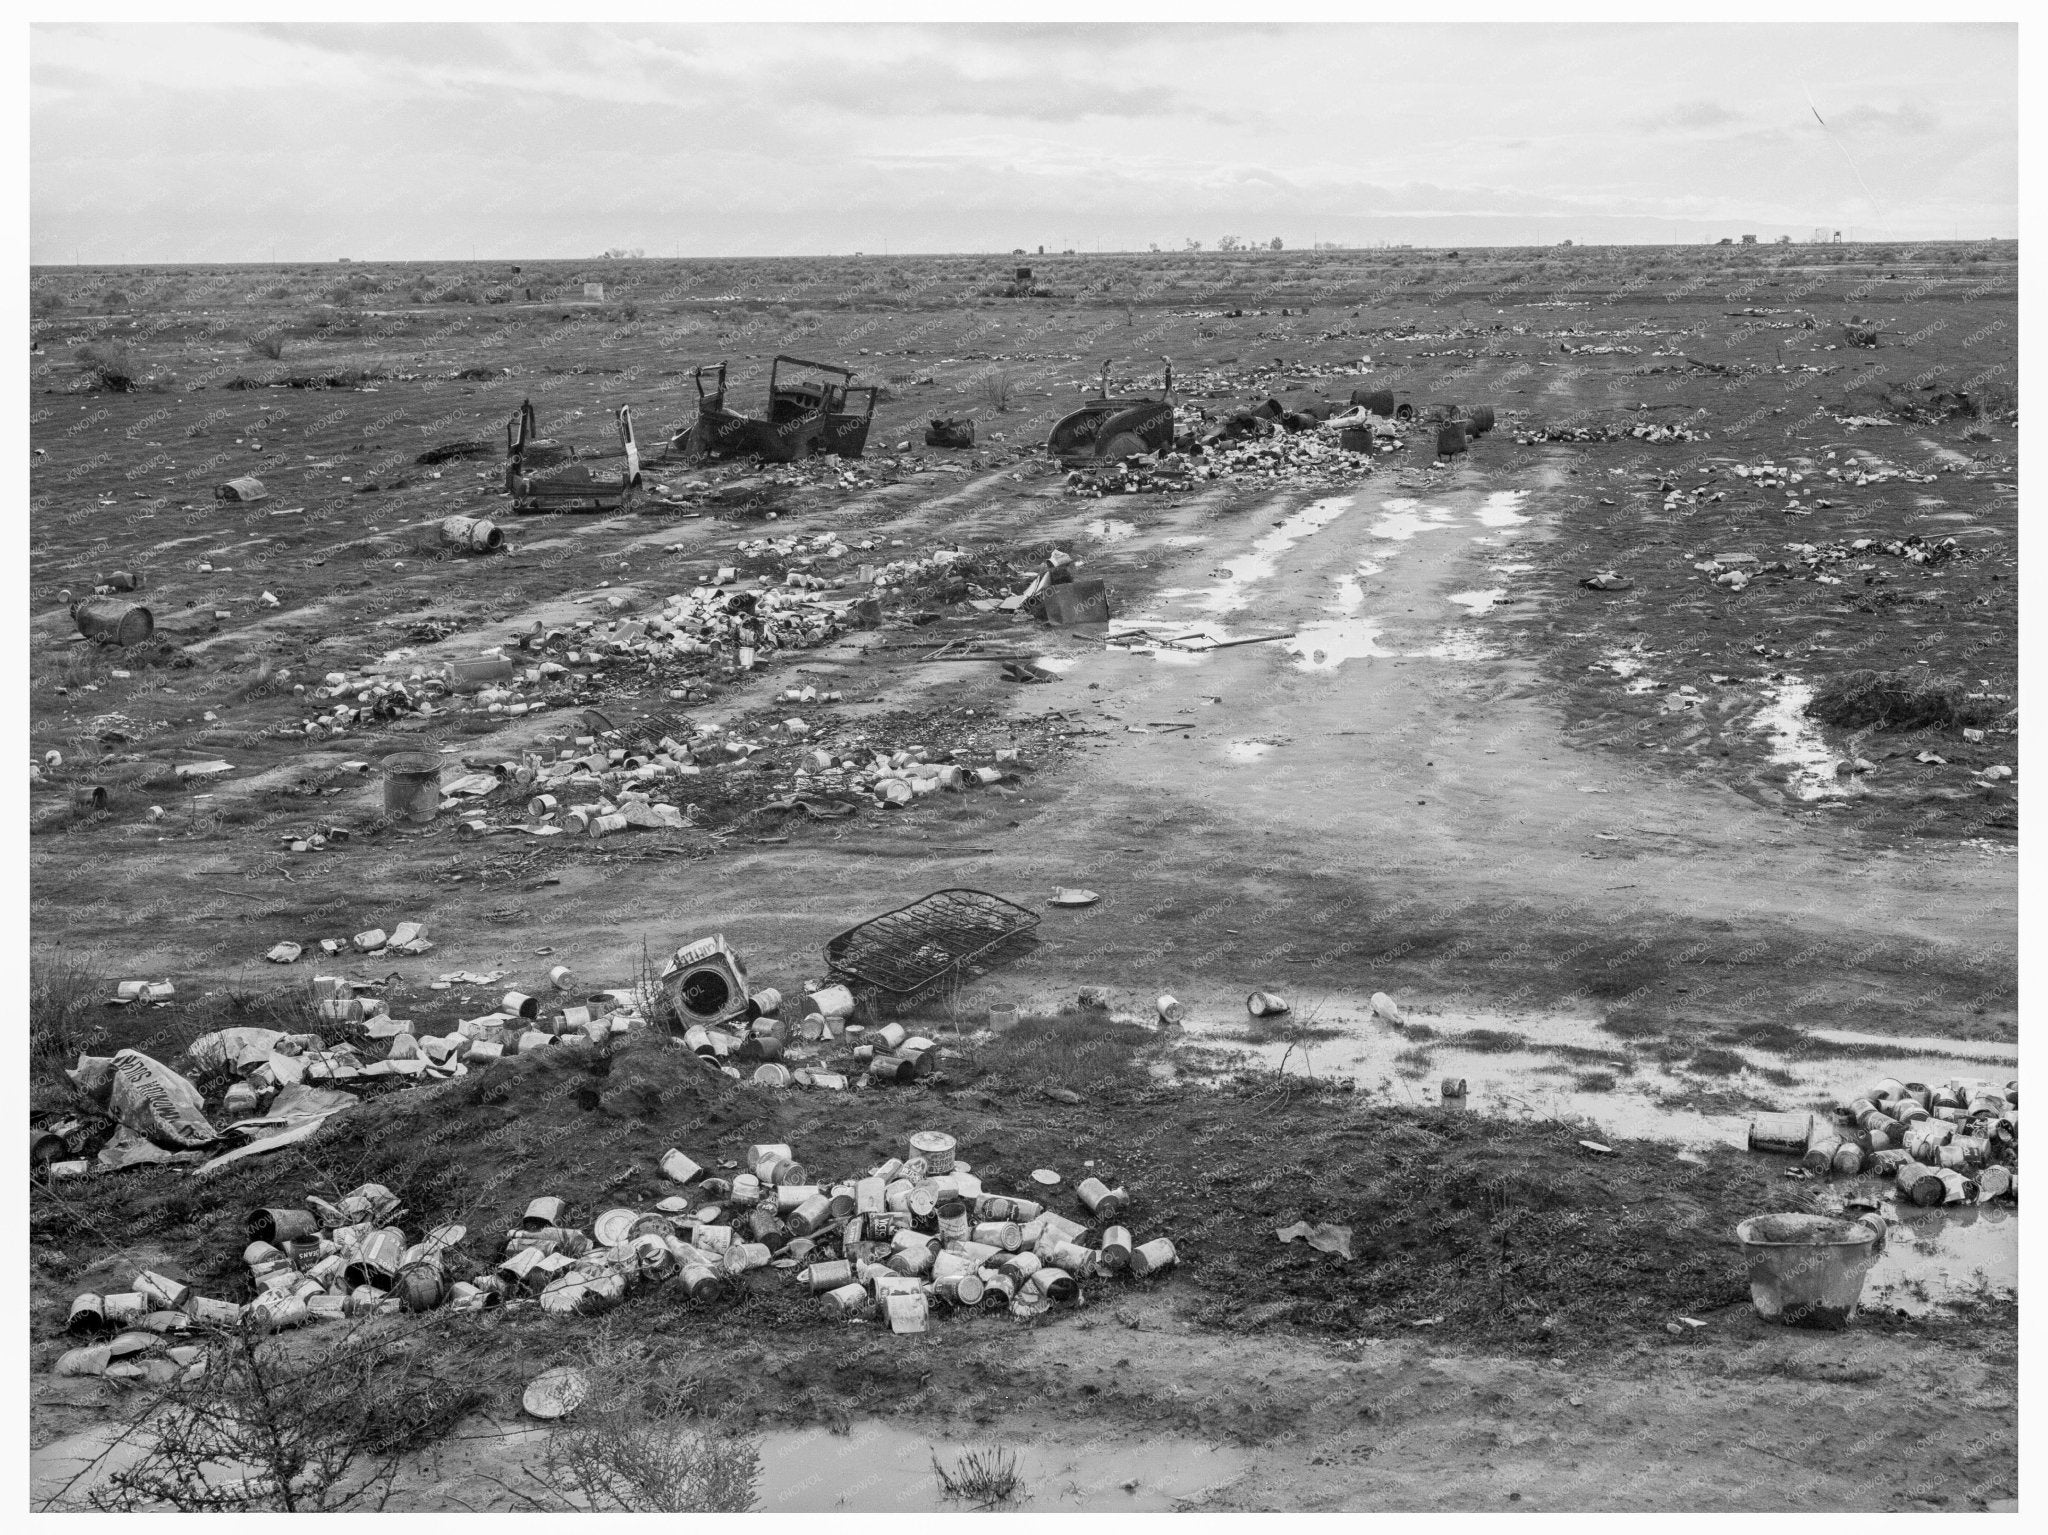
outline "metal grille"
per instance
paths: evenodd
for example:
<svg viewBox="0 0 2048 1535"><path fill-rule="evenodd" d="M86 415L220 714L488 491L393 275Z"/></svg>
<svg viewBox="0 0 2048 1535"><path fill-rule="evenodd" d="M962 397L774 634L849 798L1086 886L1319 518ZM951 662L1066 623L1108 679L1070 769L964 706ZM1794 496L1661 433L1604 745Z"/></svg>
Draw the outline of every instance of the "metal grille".
<svg viewBox="0 0 2048 1535"><path fill-rule="evenodd" d="M947 984L957 983L966 966L1038 925L1039 915L999 897L973 889L947 889L864 922L833 937L826 945L827 966L836 974L882 993L899 1006L912 1002Z"/></svg>

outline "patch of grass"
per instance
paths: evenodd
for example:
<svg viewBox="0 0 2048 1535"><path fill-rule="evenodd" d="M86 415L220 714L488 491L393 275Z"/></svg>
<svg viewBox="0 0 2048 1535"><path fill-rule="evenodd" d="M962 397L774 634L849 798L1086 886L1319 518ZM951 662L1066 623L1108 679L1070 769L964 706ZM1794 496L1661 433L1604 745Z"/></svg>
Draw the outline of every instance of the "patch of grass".
<svg viewBox="0 0 2048 1535"><path fill-rule="evenodd" d="M1573 1086L1576 1090L1588 1092L1609 1092L1614 1090L1617 1084L1617 1077L1612 1072L1592 1072L1580 1074L1574 1078Z"/></svg>
<svg viewBox="0 0 2048 1535"><path fill-rule="evenodd" d="M1717 1047L1709 1046L1695 1051L1686 1063L1687 1069L1704 1075L1731 1076L1746 1070L1749 1065L1747 1058L1737 1052Z"/></svg>
<svg viewBox="0 0 2048 1535"><path fill-rule="evenodd" d="M281 359L285 351L286 337L280 328L247 336L247 344L253 356L275 361Z"/></svg>
<svg viewBox="0 0 2048 1535"><path fill-rule="evenodd" d="M2003 712L1992 700L1966 698L1966 688L1960 679L1935 677L1917 668L1892 671L1854 670L1832 678L1817 691L1805 711L1811 717L1843 729L1913 730L1922 728L1957 729L1990 723Z"/></svg>
<svg viewBox="0 0 2048 1535"><path fill-rule="evenodd" d="M107 985L93 960L70 953L48 952L31 955L28 1003L30 1073L32 1093L64 1096L71 1092L69 1080L62 1074L83 1054L97 1053L107 1042L107 1032L100 1020Z"/></svg>
<svg viewBox="0 0 2048 1535"><path fill-rule="evenodd" d="M976 1053L977 1063L992 1074L1014 1080L1019 1086L1055 1086L1082 1093L1105 1085L1128 1082L1134 1075L1135 1054L1153 1041L1151 1031L1136 1023L1120 1023L1099 1012L1071 1008L1054 1015L1028 1015Z"/></svg>
<svg viewBox="0 0 2048 1535"><path fill-rule="evenodd" d="M1484 1053L1504 1053L1527 1050L1530 1044L1524 1035L1511 1031L1482 1028L1460 1032L1447 1036L1444 1043L1453 1047Z"/></svg>
<svg viewBox="0 0 2048 1535"><path fill-rule="evenodd" d="M988 1509L1017 1500L1024 1492L1014 1453L1005 1447L967 1450L948 1469L934 1453L933 1463L943 1494L948 1500L964 1502L978 1509Z"/></svg>

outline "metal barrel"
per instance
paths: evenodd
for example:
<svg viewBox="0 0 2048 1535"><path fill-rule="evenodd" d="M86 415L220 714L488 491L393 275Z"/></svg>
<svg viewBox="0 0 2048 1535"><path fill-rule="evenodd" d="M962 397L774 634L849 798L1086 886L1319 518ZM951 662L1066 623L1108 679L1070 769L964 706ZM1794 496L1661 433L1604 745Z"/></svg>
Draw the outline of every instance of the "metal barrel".
<svg viewBox="0 0 2048 1535"><path fill-rule="evenodd" d="M153 614L147 606L118 597L95 597L82 600L72 607L72 617L81 634L99 643L128 647L143 644L150 640L154 632Z"/></svg>
<svg viewBox="0 0 2048 1535"><path fill-rule="evenodd" d="M440 757L420 752L402 752L385 757L380 764L384 777L383 807L385 815L393 820L416 824L430 823L438 812L441 798Z"/></svg>

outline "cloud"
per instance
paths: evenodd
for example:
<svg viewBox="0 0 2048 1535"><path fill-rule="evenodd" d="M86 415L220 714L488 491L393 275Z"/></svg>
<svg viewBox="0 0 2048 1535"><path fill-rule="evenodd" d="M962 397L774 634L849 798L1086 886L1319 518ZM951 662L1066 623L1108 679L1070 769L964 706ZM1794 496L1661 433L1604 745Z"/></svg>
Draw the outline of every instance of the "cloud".
<svg viewBox="0 0 2048 1535"><path fill-rule="evenodd" d="M1931 135L1944 126L1937 117L1918 105L1906 103L1890 109L1861 103L1840 112L1832 112L1823 107L1819 113L1828 127L1845 132L1866 131L1917 136Z"/></svg>
<svg viewBox="0 0 2048 1535"><path fill-rule="evenodd" d="M1742 115L1715 101L1701 99L1676 104L1659 112L1639 116L1633 119L1633 127L1652 132L1675 132L1710 129L1732 125L1744 120Z"/></svg>

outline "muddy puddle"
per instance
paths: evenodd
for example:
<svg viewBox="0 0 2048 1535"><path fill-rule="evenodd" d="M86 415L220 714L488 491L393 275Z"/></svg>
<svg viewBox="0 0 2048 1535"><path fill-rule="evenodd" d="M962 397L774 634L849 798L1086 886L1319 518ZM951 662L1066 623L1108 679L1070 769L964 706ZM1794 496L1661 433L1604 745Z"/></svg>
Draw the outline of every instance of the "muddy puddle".
<svg viewBox="0 0 2048 1535"><path fill-rule="evenodd" d="M955 1440L905 1424L867 1419L838 1434L822 1428L770 1431L760 1436L761 1470L754 1513L971 1512L978 1502L948 1496L938 1469L942 1465L958 1483L966 1456L1015 1469L1016 1489L1000 1509L1091 1512L1161 1512L1197 1504L1250 1469L1250 1456L1241 1450L1190 1439L1099 1437L1065 1440L1035 1436L1027 1441L992 1437ZM519 1507L505 1489L528 1484L521 1467L538 1461L548 1431L529 1422L513 1428L477 1420L465 1424L432 1452L400 1468L388 1507L393 1512L479 1511ZM31 1454L31 1506L56 1498L56 1508L83 1508L89 1482L138 1458L142 1447L105 1423L46 1443Z"/></svg>
<svg viewBox="0 0 2048 1535"><path fill-rule="evenodd" d="M1295 1012L1281 1019L1252 1020L1238 997L1181 997L1189 1011L1177 1044L1150 1068L1155 1080L1200 1083L1241 1068L1351 1079L1361 1095L1393 1103L1438 1105L1445 1078L1465 1081L1467 1112L1556 1124L1590 1138L1655 1140L1692 1150L1721 1146L1743 1149L1755 1108L1820 1109L1861 1096L1885 1076L1938 1083L1957 1077L2007 1081L2018 1076L2016 1045L1810 1030L1810 1039L1854 1054L1794 1057L1754 1048L1715 1052L1715 1070L1698 1071L1640 1056L1591 1017L1409 1011L1405 1033L1374 1016L1365 998L1293 997ZM1915 1314L1988 1294L2017 1294L2017 1208L1996 1203L1900 1212L1891 1245L1870 1278L1867 1301ZM1846 1198L1877 1196L1890 1208L1890 1183L1868 1177L1834 1181L1827 1190ZM1803 1208L1817 1185L1788 1178L1787 1207ZM1730 1054L1741 1061L1740 1070L1724 1070ZM1433 1032L1416 1038L1415 1024Z"/></svg>
<svg viewBox="0 0 2048 1535"><path fill-rule="evenodd" d="M1003 1507L1044 1511L1153 1512L1174 1510L1225 1486L1250 1467L1244 1451L1188 1440L1157 1438L954 1442L896 1423L868 1421L839 1436L823 1430L774 1432L763 1437L759 1511L792 1513L858 1511L887 1512L968 1511L976 1504L947 1498L935 1462L956 1476L964 1455L1002 1450L1013 1456L1020 1494Z"/></svg>

